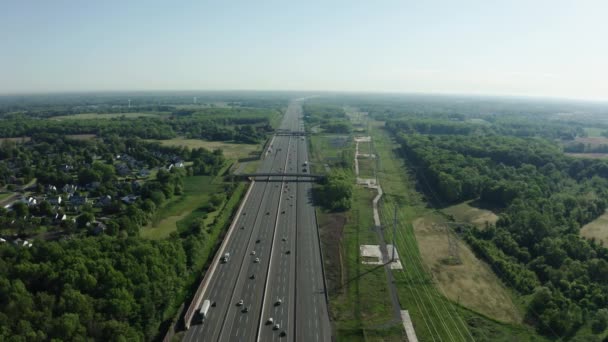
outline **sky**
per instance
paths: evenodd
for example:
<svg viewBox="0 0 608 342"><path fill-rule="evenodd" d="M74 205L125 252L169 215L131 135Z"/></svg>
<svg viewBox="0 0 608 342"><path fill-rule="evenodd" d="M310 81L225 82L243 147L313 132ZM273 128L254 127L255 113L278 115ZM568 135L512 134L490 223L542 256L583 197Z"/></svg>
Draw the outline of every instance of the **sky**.
<svg viewBox="0 0 608 342"><path fill-rule="evenodd" d="M125 1L3 0L0 4L0 93L144 90L303 90L507 95L608 100L608 1L524 0L383 1L315 1L204 1Z"/></svg>

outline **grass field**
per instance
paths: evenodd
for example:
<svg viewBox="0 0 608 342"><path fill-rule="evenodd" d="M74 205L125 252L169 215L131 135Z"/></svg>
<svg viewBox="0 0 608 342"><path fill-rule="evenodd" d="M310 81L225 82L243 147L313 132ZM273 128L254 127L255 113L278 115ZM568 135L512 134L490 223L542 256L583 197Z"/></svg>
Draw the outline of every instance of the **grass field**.
<svg viewBox="0 0 608 342"><path fill-rule="evenodd" d="M210 150L221 149L227 159L233 159L246 158L258 154L262 147L260 144L241 144L217 141L206 141L198 139L194 139L174 138L175 139L161 140L147 140L161 143L162 145L169 146L183 146L191 148L204 148Z"/></svg>
<svg viewBox="0 0 608 342"><path fill-rule="evenodd" d="M474 225L479 228L485 229L486 223L491 224L495 224L498 219L498 216L489 210L478 208L471 205L471 201L467 201L462 203L450 206L441 210L443 213L453 216L455 221L459 222L463 222L470 223Z"/></svg>
<svg viewBox="0 0 608 342"><path fill-rule="evenodd" d="M359 171L359 177L362 178L375 178L375 171L374 173L376 160L374 159L368 158L364 158L360 157L359 159L358 157Z"/></svg>
<svg viewBox="0 0 608 342"><path fill-rule="evenodd" d="M591 138L596 137L602 137L601 133L604 131L605 131L605 129L594 127L586 127L584 129L587 134L587 136Z"/></svg>
<svg viewBox="0 0 608 342"><path fill-rule="evenodd" d="M564 154L572 157L581 158L597 159L601 159L608 158L608 153L566 153Z"/></svg>
<svg viewBox="0 0 608 342"><path fill-rule="evenodd" d="M127 118L150 117L158 117L170 114L169 112L156 112L152 113L107 113L103 114L95 113L83 113L71 115L57 116L50 118L52 120L79 120L102 119L109 119L123 117Z"/></svg>
<svg viewBox="0 0 608 342"><path fill-rule="evenodd" d="M217 193L221 188L221 183L215 182L215 177L209 176L192 176L184 178L184 194L169 201L161 208L158 211L150 224L141 229L140 234L142 237L152 239L160 239L168 237L171 233L177 230L179 224L183 221L190 221L203 214L195 210L206 204L211 194Z"/></svg>
<svg viewBox="0 0 608 342"><path fill-rule="evenodd" d="M459 239L455 239L458 254L461 264L452 264L446 261L450 258L448 237L446 233L444 221L440 215L431 214L417 219L412 224L425 269L429 271L443 294L452 301L478 312L503 322L518 323L522 322L522 315L512 299L509 291L501 282L487 264L478 260L465 243Z"/></svg>
<svg viewBox="0 0 608 342"><path fill-rule="evenodd" d="M584 237L589 239L593 238L604 243L604 247L608 245L608 213L605 213L593 221L587 224L580 229L580 234Z"/></svg>

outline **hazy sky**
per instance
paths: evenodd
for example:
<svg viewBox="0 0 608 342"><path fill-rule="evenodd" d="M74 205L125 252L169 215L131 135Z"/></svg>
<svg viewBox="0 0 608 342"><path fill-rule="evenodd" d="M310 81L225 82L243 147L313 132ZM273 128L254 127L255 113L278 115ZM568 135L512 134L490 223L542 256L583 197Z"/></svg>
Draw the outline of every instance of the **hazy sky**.
<svg viewBox="0 0 608 342"><path fill-rule="evenodd" d="M282 1L121 1L3 0L0 4L0 93L64 91L115 90L180 90L235 89L324 90L499 94L608 99L608 1L515 0L383 1Z"/></svg>

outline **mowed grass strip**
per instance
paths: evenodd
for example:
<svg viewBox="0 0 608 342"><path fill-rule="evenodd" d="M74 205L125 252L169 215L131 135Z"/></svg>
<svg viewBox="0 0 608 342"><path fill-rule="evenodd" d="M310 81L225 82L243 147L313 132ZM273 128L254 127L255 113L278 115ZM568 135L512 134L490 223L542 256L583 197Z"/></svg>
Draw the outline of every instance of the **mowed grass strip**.
<svg viewBox="0 0 608 342"><path fill-rule="evenodd" d="M196 209L201 207L207 203L211 195L221 191L221 183L214 182L215 177L211 176L192 176L185 177L183 187L184 191L183 195L173 198L164 204L162 208L159 208L151 223L143 227L140 232L141 237L152 239L160 239L168 237L172 232L177 230L179 221L186 219L191 222L196 217L204 214L201 212L196 212Z"/></svg>

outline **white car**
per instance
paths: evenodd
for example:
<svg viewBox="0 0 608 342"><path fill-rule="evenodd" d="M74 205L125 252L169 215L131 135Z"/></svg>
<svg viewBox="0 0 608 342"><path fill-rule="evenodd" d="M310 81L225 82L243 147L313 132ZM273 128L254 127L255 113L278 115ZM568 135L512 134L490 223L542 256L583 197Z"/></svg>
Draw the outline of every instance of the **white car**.
<svg viewBox="0 0 608 342"><path fill-rule="evenodd" d="M237 302L237 306L241 306L245 303L244 302L242 299Z"/></svg>
<svg viewBox="0 0 608 342"><path fill-rule="evenodd" d="M257 263L261 262L260 261L260 258L255 258L254 262Z"/></svg>
<svg viewBox="0 0 608 342"><path fill-rule="evenodd" d="M254 250L255 251L251 251L251 255L256 255L256 251Z"/></svg>

